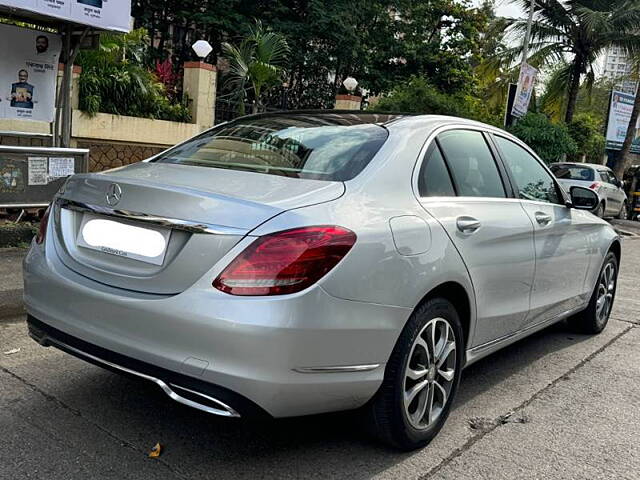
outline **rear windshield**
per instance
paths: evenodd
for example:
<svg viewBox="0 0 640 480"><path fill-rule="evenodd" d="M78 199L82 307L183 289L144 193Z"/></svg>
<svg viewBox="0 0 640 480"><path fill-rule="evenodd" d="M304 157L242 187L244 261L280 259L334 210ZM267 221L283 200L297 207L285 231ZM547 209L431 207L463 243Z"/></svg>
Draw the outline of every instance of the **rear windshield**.
<svg viewBox="0 0 640 480"><path fill-rule="evenodd" d="M573 180L594 181L594 173L593 169L586 167L577 166L569 165L555 165L551 166L551 170L557 178L562 179Z"/></svg>
<svg viewBox="0 0 640 480"><path fill-rule="evenodd" d="M388 131L382 126L369 123L358 123L336 116L275 115L240 119L217 127L157 157L154 162L229 169L300 178L340 181L352 179L363 170L388 137Z"/></svg>

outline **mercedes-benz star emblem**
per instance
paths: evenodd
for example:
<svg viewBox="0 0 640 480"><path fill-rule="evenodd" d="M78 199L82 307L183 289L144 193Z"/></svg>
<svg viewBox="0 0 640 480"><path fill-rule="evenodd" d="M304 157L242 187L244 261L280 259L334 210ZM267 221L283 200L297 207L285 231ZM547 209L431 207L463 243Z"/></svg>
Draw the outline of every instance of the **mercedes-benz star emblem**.
<svg viewBox="0 0 640 480"><path fill-rule="evenodd" d="M115 183L109 184L106 194L106 201L108 205L113 206L117 205L120 201L122 197L122 190L120 186Z"/></svg>

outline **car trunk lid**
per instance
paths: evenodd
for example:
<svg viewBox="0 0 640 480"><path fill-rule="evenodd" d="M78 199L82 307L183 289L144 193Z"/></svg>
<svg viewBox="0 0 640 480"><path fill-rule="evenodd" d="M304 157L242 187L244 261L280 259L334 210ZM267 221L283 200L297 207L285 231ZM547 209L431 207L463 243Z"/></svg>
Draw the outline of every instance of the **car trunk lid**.
<svg viewBox="0 0 640 480"><path fill-rule="evenodd" d="M344 194L344 185L340 182L308 180L240 171L170 164L140 163L102 173L76 175L70 178L59 197L53 214L56 250L66 266L87 277L111 286L155 294L175 294L187 289L254 228L286 210L334 200ZM87 221L96 219L118 222L110 231L117 231L121 224L162 234L167 246L158 261L152 263L121 250L102 245L93 248L85 241Z"/></svg>

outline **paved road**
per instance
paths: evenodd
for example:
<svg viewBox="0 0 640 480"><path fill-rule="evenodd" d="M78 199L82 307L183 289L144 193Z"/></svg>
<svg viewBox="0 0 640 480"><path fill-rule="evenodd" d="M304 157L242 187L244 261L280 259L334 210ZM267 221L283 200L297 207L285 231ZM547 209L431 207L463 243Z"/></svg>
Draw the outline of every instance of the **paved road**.
<svg viewBox="0 0 640 480"><path fill-rule="evenodd" d="M604 333L595 337L576 335L559 324L484 360L465 371L458 400L446 426L433 443L422 451L406 454L389 450L363 436L350 414L327 415L254 425L215 418L173 403L152 385L114 375L57 351L39 347L26 336L23 318L17 317L14 322L0 322L0 479L63 479L110 478L116 479L335 478L479 479L554 478L638 478L640 465L640 318L640 240L625 240L620 286L612 321ZM147 459L147 453L157 441L166 446L160 459ZM20 347L20 352L5 356L3 352Z"/></svg>

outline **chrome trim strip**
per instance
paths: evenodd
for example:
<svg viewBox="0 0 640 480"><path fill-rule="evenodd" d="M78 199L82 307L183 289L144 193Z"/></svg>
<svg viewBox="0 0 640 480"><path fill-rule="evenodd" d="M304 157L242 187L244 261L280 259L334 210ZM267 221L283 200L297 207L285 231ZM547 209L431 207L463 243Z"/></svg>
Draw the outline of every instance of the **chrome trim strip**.
<svg viewBox="0 0 640 480"><path fill-rule="evenodd" d="M177 402L202 411L219 416L240 418L240 414L224 403L212 397L171 383L171 387L159 379L113 363L87 353L76 348L45 335L44 340L50 344L57 347L70 350L78 355L92 360L107 366L136 376L153 382L159 386L168 397ZM222 408L216 408L201 404L189 399L183 397L174 392L170 387L178 388L197 395L220 406Z"/></svg>
<svg viewBox="0 0 640 480"><path fill-rule="evenodd" d="M469 349L467 349L465 367L504 347L529 336L529 335L561 321L570 316L583 310L589 304L585 303L549 318L528 326L520 330Z"/></svg>
<svg viewBox="0 0 640 480"><path fill-rule="evenodd" d="M249 230L213 224L202 223L166 217L156 216L142 213L83 203L63 198L58 198L56 202L59 207L71 210L121 218L128 220L147 223L162 226L173 229L202 234L225 235L246 235Z"/></svg>
<svg viewBox="0 0 640 480"><path fill-rule="evenodd" d="M380 366L380 364L365 364L361 365L333 366L307 367L297 367L292 370L301 373L332 373L355 372L361 372L374 370Z"/></svg>

